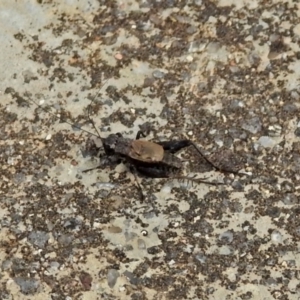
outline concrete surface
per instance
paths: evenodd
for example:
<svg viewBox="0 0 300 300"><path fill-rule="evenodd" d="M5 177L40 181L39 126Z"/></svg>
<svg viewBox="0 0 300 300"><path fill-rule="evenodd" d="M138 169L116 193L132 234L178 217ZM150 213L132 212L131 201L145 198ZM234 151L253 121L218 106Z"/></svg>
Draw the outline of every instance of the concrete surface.
<svg viewBox="0 0 300 300"><path fill-rule="evenodd" d="M296 1L235 1L231 0L209 1L151 1L70 0L66 1L14 1L2 0L0 4L1 51L0 80L1 113L0 160L1 164L0 299L296 299L300 298L300 254L299 249L300 227L299 209L300 125L299 118L300 96L299 82L300 64L300 4ZM102 146L86 114L91 103L91 115L103 138L118 132L133 139L139 128L151 127L151 134L146 138L156 141L190 138L212 159L224 161L224 149L230 149L235 156L243 158L243 174L221 173L211 167L192 149L184 149L179 155L185 164L181 175L226 183L216 186L171 179L153 179L136 175L144 196L143 202L135 178L126 163L111 163L100 148L98 156L95 145ZM82 171L95 166L100 168L87 172ZM80 125L92 135L77 129Z"/></svg>

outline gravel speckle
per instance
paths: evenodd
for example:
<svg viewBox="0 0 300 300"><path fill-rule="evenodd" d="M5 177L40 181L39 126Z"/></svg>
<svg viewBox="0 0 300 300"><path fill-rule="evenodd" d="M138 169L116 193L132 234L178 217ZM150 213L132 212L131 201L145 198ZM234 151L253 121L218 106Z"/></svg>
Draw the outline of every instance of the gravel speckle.
<svg viewBox="0 0 300 300"><path fill-rule="evenodd" d="M113 269L109 269L107 273L107 282L109 287L112 288L114 287L116 283L119 276L119 272L117 270Z"/></svg>
<svg viewBox="0 0 300 300"><path fill-rule="evenodd" d="M253 118L246 119L241 125L242 128L247 131L253 134L255 134L259 133L262 129L262 124L259 117L251 117Z"/></svg>
<svg viewBox="0 0 300 300"><path fill-rule="evenodd" d="M153 75L154 78L160 79L164 77L165 76L164 72L157 70L155 70L152 75Z"/></svg>
<svg viewBox="0 0 300 300"><path fill-rule="evenodd" d="M276 230L274 230L271 235L271 238L274 243L281 243L283 242L283 238L281 233Z"/></svg>
<svg viewBox="0 0 300 300"><path fill-rule="evenodd" d="M28 237L28 241L35 246L42 249L44 248L49 238L49 236L46 232L40 231L31 231Z"/></svg>
<svg viewBox="0 0 300 300"><path fill-rule="evenodd" d="M233 241L233 232L229 231L227 231L225 232L221 234L220 233L219 239L222 243L229 244Z"/></svg>
<svg viewBox="0 0 300 300"><path fill-rule="evenodd" d="M29 294L35 294L38 290L40 286L40 285L39 281L33 278L28 278L18 277L14 279L14 280L19 287L20 287L21 292L28 295Z"/></svg>
<svg viewBox="0 0 300 300"><path fill-rule="evenodd" d="M270 148L274 147L277 143L276 140L275 140L268 136L263 136L258 139L258 143L263 147L266 148Z"/></svg>

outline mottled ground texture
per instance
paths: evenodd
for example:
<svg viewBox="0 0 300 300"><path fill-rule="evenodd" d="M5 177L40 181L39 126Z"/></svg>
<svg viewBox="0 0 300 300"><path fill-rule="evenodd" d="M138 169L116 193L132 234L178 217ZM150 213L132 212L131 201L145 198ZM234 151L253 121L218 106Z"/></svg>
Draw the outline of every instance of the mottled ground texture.
<svg viewBox="0 0 300 300"><path fill-rule="evenodd" d="M168 0L115 1L109 0L60 0L22 1L0 0L0 98L0 161L1 165L0 226L0 299L69 299L300 299L300 209L299 205L300 169L300 91L299 84L300 62L300 5L298 1L266 0L198 0L190 1ZM89 104L91 117L102 136L122 132L124 136L134 138L139 129L152 129L147 139L157 141L188 138L195 142L211 160L223 162L230 150L233 158L243 159L241 174L220 173L213 168L190 147L178 153L184 164L181 175L225 183L217 186L195 183L190 180L152 179L131 173L129 165L119 160L109 160L105 155L99 138L81 130L78 126L97 135L88 118ZM143 200L136 180L143 190ZM82 171L99 166L94 171Z"/></svg>

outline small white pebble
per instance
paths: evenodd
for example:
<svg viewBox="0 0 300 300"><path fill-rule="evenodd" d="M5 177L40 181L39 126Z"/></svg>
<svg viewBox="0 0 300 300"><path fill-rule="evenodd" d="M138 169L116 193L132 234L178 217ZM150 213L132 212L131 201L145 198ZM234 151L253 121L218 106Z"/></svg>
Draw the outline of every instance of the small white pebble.
<svg viewBox="0 0 300 300"><path fill-rule="evenodd" d="M119 288L119 292L123 292L127 290L126 289L124 286L120 286Z"/></svg>
<svg viewBox="0 0 300 300"><path fill-rule="evenodd" d="M181 224L178 222L174 222L173 224L173 228L174 226L175 228L179 226Z"/></svg>
<svg viewBox="0 0 300 300"><path fill-rule="evenodd" d="M48 134L45 139L46 140L50 140L52 137L52 135L50 134Z"/></svg>
<svg viewBox="0 0 300 300"><path fill-rule="evenodd" d="M24 143L24 140L23 140L19 141L20 146L21 145L24 145L25 141Z"/></svg>
<svg viewBox="0 0 300 300"><path fill-rule="evenodd" d="M220 21L223 23L225 23L227 19L225 16L220 16L219 18L219 22Z"/></svg>
<svg viewBox="0 0 300 300"><path fill-rule="evenodd" d="M174 260L173 260L172 259L169 263L170 266L176 263L175 262Z"/></svg>
<svg viewBox="0 0 300 300"><path fill-rule="evenodd" d="M14 282L14 280L10 279L8 280L7 280L6 284L9 285L13 284Z"/></svg>
<svg viewBox="0 0 300 300"><path fill-rule="evenodd" d="M191 132L190 130L188 133L189 136L192 136L193 134L192 130Z"/></svg>
<svg viewBox="0 0 300 300"><path fill-rule="evenodd" d="M15 158L13 157L9 157L7 161L7 164L10 165L14 165L15 163Z"/></svg>
<svg viewBox="0 0 300 300"><path fill-rule="evenodd" d="M271 235L271 238L274 243L281 243L283 242L283 238L281 233L279 231L275 230L274 230Z"/></svg>
<svg viewBox="0 0 300 300"><path fill-rule="evenodd" d="M200 218L200 216L195 217L193 220L195 224Z"/></svg>
<svg viewBox="0 0 300 300"><path fill-rule="evenodd" d="M189 54L186 58L186 59L188 62L192 62L193 61L193 57L190 55Z"/></svg>
<svg viewBox="0 0 300 300"><path fill-rule="evenodd" d="M142 230L141 233L143 236L147 236L148 234L147 230Z"/></svg>
<svg viewBox="0 0 300 300"><path fill-rule="evenodd" d="M160 191L161 192L168 194L171 193L172 187L173 187L172 183L167 183L165 184L164 184Z"/></svg>
<svg viewBox="0 0 300 300"><path fill-rule="evenodd" d="M45 101L44 100L40 100L39 103L39 105L43 105Z"/></svg>
<svg viewBox="0 0 300 300"><path fill-rule="evenodd" d="M283 261L281 265L284 267L287 267L287 262L285 261Z"/></svg>

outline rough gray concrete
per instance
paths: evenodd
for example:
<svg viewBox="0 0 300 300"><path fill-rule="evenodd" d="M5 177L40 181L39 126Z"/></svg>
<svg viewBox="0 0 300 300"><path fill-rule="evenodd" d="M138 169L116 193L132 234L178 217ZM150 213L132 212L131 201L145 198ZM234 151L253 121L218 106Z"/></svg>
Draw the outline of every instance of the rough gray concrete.
<svg viewBox="0 0 300 300"><path fill-rule="evenodd" d="M1 106L0 159L1 165L0 226L0 299L296 299L300 297L299 271L300 265L299 239L300 235L299 201L300 133L299 111L300 5L295 1L255 1L251 0L137 1L84 0L72 1L16 1L2 0L0 4L1 52L0 92ZM192 149L186 149L178 154L185 164L181 175L221 182L225 185L214 186L170 179L153 179L138 175L137 179L144 193L143 202L134 176L125 162L112 163L105 156L102 147L97 154L95 146L102 146L99 138L80 130L76 126L96 134L87 117L92 98L91 115L103 138L118 132L133 139L140 127L150 126L152 130L147 139L157 141L186 138L192 139L212 160L218 160L227 148L244 161L242 174L221 173L210 166ZM100 168L86 173L82 171L96 166Z"/></svg>

